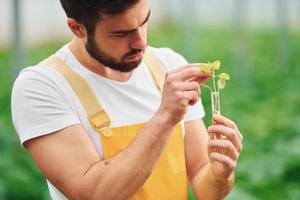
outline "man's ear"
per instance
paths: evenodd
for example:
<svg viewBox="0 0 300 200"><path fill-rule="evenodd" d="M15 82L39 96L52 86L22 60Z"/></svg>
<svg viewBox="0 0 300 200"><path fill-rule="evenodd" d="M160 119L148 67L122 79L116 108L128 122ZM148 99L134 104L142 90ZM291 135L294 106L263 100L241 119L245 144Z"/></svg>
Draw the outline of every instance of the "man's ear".
<svg viewBox="0 0 300 200"><path fill-rule="evenodd" d="M86 35L86 30L84 26L80 23L78 23L75 19L71 18L68 18L67 21L67 23L70 29L74 34L76 36L79 38L81 38L86 37L87 33Z"/></svg>

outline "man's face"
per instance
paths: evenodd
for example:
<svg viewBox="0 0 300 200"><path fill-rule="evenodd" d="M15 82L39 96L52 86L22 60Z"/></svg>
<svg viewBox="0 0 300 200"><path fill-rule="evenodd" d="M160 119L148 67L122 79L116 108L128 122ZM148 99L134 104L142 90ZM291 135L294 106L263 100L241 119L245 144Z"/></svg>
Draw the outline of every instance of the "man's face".
<svg viewBox="0 0 300 200"><path fill-rule="evenodd" d="M141 62L144 51L147 45L147 22L150 15L150 11L148 3L148 0L142 0L133 7L121 14L113 15L101 15L101 19L96 25L94 35L88 34L86 45L86 49L91 56L99 62L108 67L121 72L129 72L136 68Z"/></svg>

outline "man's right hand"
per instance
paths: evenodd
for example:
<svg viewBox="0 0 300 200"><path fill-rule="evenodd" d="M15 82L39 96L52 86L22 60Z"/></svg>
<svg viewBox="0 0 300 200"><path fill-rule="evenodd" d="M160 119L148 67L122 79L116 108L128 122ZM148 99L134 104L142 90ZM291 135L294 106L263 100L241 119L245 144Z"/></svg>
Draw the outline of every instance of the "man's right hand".
<svg viewBox="0 0 300 200"><path fill-rule="evenodd" d="M160 106L157 114L165 117L166 121L171 125L175 125L182 120L186 112L189 105L194 105L199 99L200 92L199 85L209 79L210 75L208 74L203 74L199 69L199 64L188 64L174 70L168 71L165 78L165 81L162 93L162 98Z"/></svg>

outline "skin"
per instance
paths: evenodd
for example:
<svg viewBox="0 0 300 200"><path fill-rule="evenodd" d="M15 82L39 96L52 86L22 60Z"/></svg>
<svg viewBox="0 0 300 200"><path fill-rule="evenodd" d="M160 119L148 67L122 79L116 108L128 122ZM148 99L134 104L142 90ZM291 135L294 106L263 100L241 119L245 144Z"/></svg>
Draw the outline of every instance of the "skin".
<svg viewBox="0 0 300 200"><path fill-rule="evenodd" d="M128 199L140 188L150 175L158 159L165 147L174 126L183 119L188 107L199 101L199 84L208 79L209 75L200 73L197 65L189 64L167 72L160 105L152 119L145 123L135 139L126 149L110 159L100 160L92 142L82 125L74 125L53 133L26 141L24 145L46 178L70 199ZM239 155L242 149L242 136L234 122L224 116L213 116L214 123L207 130L202 120L189 121L185 123L185 150L187 173L189 180L198 199L213 200L223 199L231 190L234 180L234 172ZM95 43L108 55L120 62L128 62L133 61L123 57L133 49L145 49L147 45L147 25L145 21L149 12L148 0L141 0L138 4L121 14L109 16L102 15L101 20L97 23L95 31ZM74 35L69 47L80 62L88 69L104 77L121 82L129 79L132 72L121 72L110 68L97 61L86 51L87 33L83 25L72 19L68 19L68 24ZM115 31L131 30L123 37L115 36ZM209 138L208 132L217 134L217 139ZM222 134L226 139L219 139ZM220 153L222 147L224 154Z"/></svg>

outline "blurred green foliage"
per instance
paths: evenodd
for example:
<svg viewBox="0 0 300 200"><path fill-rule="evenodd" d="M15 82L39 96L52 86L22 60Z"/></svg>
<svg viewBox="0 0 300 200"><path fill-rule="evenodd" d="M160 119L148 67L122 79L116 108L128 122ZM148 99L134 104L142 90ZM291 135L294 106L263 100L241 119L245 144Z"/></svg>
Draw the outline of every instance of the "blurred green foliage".
<svg viewBox="0 0 300 200"><path fill-rule="evenodd" d="M159 47L164 46L172 48L186 57L189 62L206 62L218 59L222 61L222 71L230 73L232 79L228 82L226 87L221 93L222 113L235 121L239 126L244 136L244 149L239 160L235 187L232 192L226 199L235 200L264 200L268 199L277 200L288 199L293 200L300 199L300 94L299 90L300 80L300 33L289 33L286 43L289 55L287 62L282 62L278 49L278 38L275 30L262 30L250 32L244 40L237 40L237 33L231 30L221 29L196 31L192 32L199 36L199 40L190 40L178 29L170 27L154 31L149 34L149 43L153 46ZM12 125L10 117L10 96L13 80L11 73L11 49L0 50L0 64L1 68L0 81L0 199L6 200L11 199L49 199L46 182L24 149L22 149ZM42 45L26 50L27 64L34 65L58 49L63 42ZM209 91L202 89L202 100L206 110L205 122L208 126L210 122L210 98ZM191 54L185 50L186 42L192 43L195 48ZM243 54L236 48L241 44L237 41L243 42L247 54ZM191 191L188 199L194 199ZM288 63L284 67L282 63Z"/></svg>

